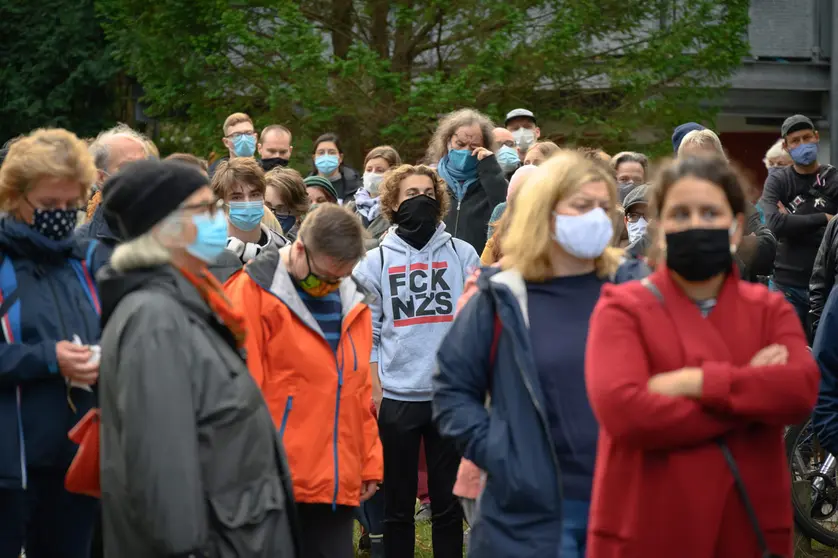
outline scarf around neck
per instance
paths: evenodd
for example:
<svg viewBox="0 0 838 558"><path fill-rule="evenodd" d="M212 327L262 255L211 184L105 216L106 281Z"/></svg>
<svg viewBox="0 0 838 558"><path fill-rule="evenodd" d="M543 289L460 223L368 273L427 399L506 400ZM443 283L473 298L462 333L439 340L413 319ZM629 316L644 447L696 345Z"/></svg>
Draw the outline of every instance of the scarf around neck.
<svg viewBox="0 0 838 558"><path fill-rule="evenodd" d="M355 195L356 210L361 215L370 223L381 214L380 204L380 197L372 198L369 193L365 188L360 188Z"/></svg>
<svg viewBox="0 0 838 558"><path fill-rule="evenodd" d="M470 187L474 184L478 182L477 169L469 173L465 173L449 166L448 153L438 162L437 172L446 182L451 189L458 201L461 201Z"/></svg>

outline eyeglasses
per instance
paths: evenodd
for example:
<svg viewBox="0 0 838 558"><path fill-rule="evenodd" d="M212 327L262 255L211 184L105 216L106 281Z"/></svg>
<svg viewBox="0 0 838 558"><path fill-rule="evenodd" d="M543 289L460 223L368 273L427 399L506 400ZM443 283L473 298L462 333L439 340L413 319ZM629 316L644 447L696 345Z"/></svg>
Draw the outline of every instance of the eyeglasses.
<svg viewBox="0 0 838 558"><path fill-rule="evenodd" d="M211 201L198 203L194 204L184 205L178 209L182 211L193 211L196 213L207 213L211 216L213 216L219 211L223 210L224 204L224 200L219 198Z"/></svg>
<svg viewBox="0 0 838 558"><path fill-rule="evenodd" d="M636 212L627 212L626 216L629 222L634 223L638 222L641 218L645 218L645 214Z"/></svg>
<svg viewBox="0 0 838 558"><path fill-rule="evenodd" d="M235 140L241 138L239 137L247 136L254 137L257 135L255 131L249 131L247 132L239 132L233 133L227 136L228 139L232 139Z"/></svg>

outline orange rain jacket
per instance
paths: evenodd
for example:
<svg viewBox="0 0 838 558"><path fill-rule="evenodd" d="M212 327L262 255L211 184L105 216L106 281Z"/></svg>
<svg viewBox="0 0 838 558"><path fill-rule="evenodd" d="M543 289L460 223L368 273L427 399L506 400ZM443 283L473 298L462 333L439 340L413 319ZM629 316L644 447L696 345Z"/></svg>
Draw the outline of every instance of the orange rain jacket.
<svg viewBox="0 0 838 558"><path fill-rule="evenodd" d="M340 286L343 320L341 338L337 353L333 352L318 324L301 299L277 250L262 254L226 283L225 290L233 305L245 314L248 328L248 367L263 393L287 454L297 502L358 506L362 482L383 480L383 458L376 420L371 412L372 388L369 365L372 342L371 312L362 293L351 278L345 279Z"/></svg>

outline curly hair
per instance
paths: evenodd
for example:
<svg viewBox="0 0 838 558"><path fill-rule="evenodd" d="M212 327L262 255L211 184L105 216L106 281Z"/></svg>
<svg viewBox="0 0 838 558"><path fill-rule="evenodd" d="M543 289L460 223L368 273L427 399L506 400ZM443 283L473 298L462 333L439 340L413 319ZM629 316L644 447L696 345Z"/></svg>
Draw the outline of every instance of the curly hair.
<svg viewBox="0 0 838 558"><path fill-rule="evenodd" d="M452 137L459 128L476 124L480 127L483 139L483 147L495 152L495 145L493 133L494 125L487 116L474 109L461 109L448 114L441 119L431 139L425 160L431 163L436 163L447 154L449 143Z"/></svg>
<svg viewBox="0 0 838 558"><path fill-rule="evenodd" d="M379 187L381 212L391 223L395 222L394 217L398 209L398 200L402 181L408 177L417 175L429 177L434 185L435 196L439 203L439 212L437 222L441 222L449 211L450 200L445 182L433 169L424 165L413 166L408 164L404 164L395 169L388 171Z"/></svg>

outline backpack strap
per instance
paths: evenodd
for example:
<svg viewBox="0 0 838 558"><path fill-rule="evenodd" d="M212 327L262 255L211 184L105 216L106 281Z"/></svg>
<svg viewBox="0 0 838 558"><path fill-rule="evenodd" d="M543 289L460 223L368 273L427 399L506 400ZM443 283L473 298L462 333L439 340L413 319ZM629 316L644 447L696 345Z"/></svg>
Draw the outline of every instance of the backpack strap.
<svg viewBox="0 0 838 558"><path fill-rule="evenodd" d="M8 256L0 255L0 330L6 342L10 344L16 342L21 339L21 322L19 297L17 291L17 283L15 271L11 260Z"/></svg>
<svg viewBox="0 0 838 558"><path fill-rule="evenodd" d="M95 282L91 274L87 261L82 261L71 259L70 263L74 270L84 291L96 312L101 316L101 306ZM91 254L88 250L88 260Z"/></svg>

